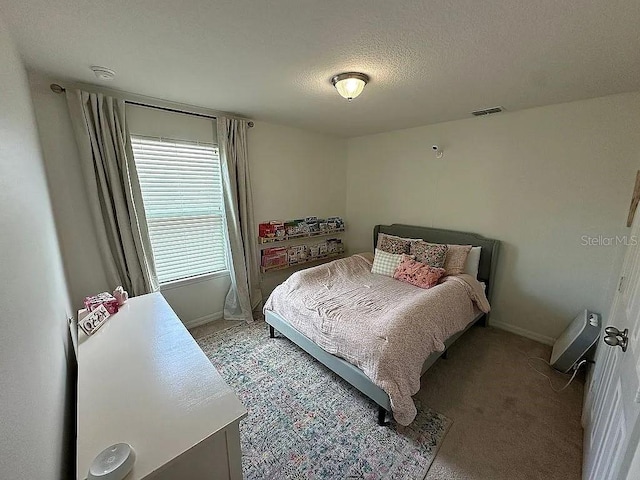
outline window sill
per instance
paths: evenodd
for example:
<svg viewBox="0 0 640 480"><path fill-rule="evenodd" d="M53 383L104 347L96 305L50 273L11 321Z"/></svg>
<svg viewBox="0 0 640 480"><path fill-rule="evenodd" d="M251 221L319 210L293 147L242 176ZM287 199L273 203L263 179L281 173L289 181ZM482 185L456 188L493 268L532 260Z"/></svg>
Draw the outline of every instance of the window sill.
<svg viewBox="0 0 640 480"><path fill-rule="evenodd" d="M221 271L187 278L173 281L165 283L160 285L160 291L169 290L189 285L203 282L217 278L224 277L229 277L230 273L228 270Z"/></svg>

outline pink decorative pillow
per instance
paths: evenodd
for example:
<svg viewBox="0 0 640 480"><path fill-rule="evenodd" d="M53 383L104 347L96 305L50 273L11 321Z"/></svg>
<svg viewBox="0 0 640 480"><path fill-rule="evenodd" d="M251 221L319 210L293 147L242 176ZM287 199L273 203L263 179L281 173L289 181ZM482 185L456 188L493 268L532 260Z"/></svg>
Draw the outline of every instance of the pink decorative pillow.
<svg viewBox="0 0 640 480"><path fill-rule="evenodd" d="M412 259L407 255L402 255L402 259L395 271L393 277L398 280L408 283L421 288L428 289L436 285L438 281L445 273L445 269L441 268L432 267Z"/></svg>

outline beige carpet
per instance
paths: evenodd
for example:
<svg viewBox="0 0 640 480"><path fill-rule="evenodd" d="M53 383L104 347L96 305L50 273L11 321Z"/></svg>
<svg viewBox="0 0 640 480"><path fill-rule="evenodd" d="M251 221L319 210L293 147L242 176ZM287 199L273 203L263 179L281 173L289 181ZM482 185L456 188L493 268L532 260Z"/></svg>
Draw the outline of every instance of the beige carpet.
<svg viewBox="0 0 640 480"><path fill-rule="evenodd" d="M451 418L454 422L445 439L426 478L430 480L449 479L517 480L522 479L577 479L581 478L582 430L580 420L583 395L583 376L579 375L565 392L556 393L551 390L546 379L533 371L527 364L526 354L549 359L551 347L496 329L474 327L450 348L449 359L438 361L423 377L421 390L417 396L433 409ZM553 371L542 362L534 362L535 367L551 375L556 389L565 384L566 377Z"/></svg>

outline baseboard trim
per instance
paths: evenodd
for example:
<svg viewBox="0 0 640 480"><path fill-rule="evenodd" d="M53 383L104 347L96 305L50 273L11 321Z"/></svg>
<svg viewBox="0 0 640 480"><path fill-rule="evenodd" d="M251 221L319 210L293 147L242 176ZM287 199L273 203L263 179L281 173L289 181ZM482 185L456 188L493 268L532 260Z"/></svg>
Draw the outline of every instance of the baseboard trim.
<svg viewBox="0 0 640 480"><path fill-rule="evenodd" d="M491 319L490 318L489 324L490 326L513 333L539 342L548 345L553 345L556 339L552 337L547 336L516 326Z"/></svg>
<svg viewBox="0 0 640 480"><path fill-rule="evenodd" d="M208 323L213 321L223 319L223 311L218 311L220 312L215 312L211 314L207 315L185 322L183 322L186 328L189 329L197 327Z"/></svg>

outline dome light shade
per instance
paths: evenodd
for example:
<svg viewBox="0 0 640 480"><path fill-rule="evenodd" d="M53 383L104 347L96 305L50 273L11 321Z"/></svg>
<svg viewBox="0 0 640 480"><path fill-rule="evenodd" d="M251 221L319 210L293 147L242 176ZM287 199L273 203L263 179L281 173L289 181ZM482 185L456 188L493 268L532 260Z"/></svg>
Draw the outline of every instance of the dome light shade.
<svg viewBox="0 0 640 480"><path fill-rule="evenodd" d="M365 86L369 81L369 77L365 74L354 72L349 72L336 75L331 79L332 83L340 95L350 101L361 94Z"/></svg>

